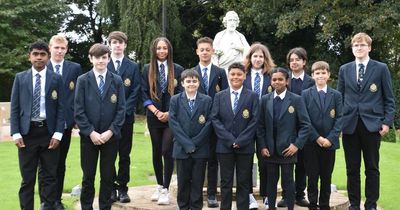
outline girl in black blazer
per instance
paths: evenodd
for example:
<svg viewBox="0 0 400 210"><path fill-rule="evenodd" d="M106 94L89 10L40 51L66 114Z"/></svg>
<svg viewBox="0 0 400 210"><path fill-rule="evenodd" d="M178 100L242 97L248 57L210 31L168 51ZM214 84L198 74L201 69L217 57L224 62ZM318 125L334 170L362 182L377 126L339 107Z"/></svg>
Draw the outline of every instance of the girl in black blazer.
<svg viewBox="0 0 400 210"><path fill-rule="evenodd" d="M259 127L257 133L257 146L261 155L265 159L267 166L267 190L269 206L269 210L275 210L275 206L277 189L277 184L280 170L282 174L282 182L283 188L287 190L285 199L287 203L288 210L293 210L294 206L294 197L295 193L293 175L293 171L294 165L297 161L297 156L298 150L302 148L309 134L310 122L306 108L301 97L287 90L289 74L285 68L277 68L273 69L271 77L271 83L275 91L262 97L260 114Z"/></svg>
<svg viewBox="0 0 400 210"><path fill-rule="evenodd" d="M152 153L153 165L158 185L156 190L151 199L161 205L169 204L168 191L174 166L172 155L173 145L172 141L173 137L171 130L168 126L169 108L169 104L171 96L183 91L179 83L181 73L184 69L179 65L173 63L173 55L172 46L169 40L164 37L159 37L154 40L151 47L151 59L149 64L145 65L142 78L142 86L144 107L147 109L147 123L151 138L152 146Z"/></svg>

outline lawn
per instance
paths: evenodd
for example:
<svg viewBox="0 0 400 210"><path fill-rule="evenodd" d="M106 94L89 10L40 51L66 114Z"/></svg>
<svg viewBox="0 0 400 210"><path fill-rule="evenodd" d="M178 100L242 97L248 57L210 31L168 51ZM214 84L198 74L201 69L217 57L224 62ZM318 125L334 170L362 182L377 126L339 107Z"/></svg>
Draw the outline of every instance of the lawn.
<svg viewBox="0 0 400 210"><path fill-rule="evenodd" d="M0 209L19 209L18 192L21 179L19 172L17 150L13 142L2 142L0 145L0 181L0 201L1 205ZM400 194L398 184L400 181L400 169L399 165L400 157L400 143L387 143L383 142L381 146L381 160L380 164L381 170L381 195L378 205L389 210L399 208L396 199ZM132 159L131 170L131 179L130 186L146 185L155 184L155 181L149 177L153 175L151 159L151 143L149 137L145 137L143 133L145 127L143 121L139 121L135 125L134 143L131 155ZM70 150L67 161L67 168L64 191L69 193L73 187L80 184L82 176L80 165L79 138L74 137L72 141ZM333 182L339 189L346 190L346 177L343 150L339 149L336 155L336 162L333 177ZM67 205L67 209L73 210L73 203L79 198L73 198L65 196L63 202ZM37 209L39 204L38 194L36 189L35 200L35 209ZM98 187L99 178L96 178L96 186Z"/></svg>

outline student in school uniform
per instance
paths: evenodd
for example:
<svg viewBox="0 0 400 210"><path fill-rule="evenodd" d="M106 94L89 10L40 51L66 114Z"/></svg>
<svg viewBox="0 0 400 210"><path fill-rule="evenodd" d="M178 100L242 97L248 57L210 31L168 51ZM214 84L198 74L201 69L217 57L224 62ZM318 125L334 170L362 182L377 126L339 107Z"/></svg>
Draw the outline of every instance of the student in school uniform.
<svg viewBox="0 0 400 210"><path fill-rule="evenodd" d="M209 96L213 99L216 93L229 87L226 74L224 69L220 68L212 63L212 56L214 55L213 40L208 37L203 37L198 39L196 43L197 45L196 53L199 58L199 64L192 68L197 71L200 76L199 80L200 84L198 90L198 92L205 94ZM210 136L210 155L208 159L207 166L207 204L209 208L216 208L219 206L216 195L217 189L218 166L218 162L216 152L216 144L217 139L216 134L212 128Z"/></svg>
<svg viewBox="0 0 400 210"><path fill-rule="evenodd" d="M277 67L272 70L271 83L275 91L261 98L261 104L259 126L257 133L257 146L261 155L267 163L267 191L269 207L270 210L276 210L276 205L277 186L280 170L282 179L281 182L286 191L286 195L285 199L287 203L288 210L293 210L295 193L294 187L293 172L294 165L297 160L297 153L303 146L308 137L310 122L304 103L301 97L287 90L287 86L289 78L289 73L285 68Z"/></svg>
<svg viewBox="0 0 400 210"><path fill-rule="evenodd" d="M123 203L129 203L131 200L128 194L128 187L127 185L130 180L130 162L131 164L130 155L132 146L133 130L134 127L136 106L140 92L141 82L141 77L138 65L129 59L124 55L128 39L125 33L118 31L112 31L108 37L108 44L111 49L111 58L107 68L114 73L120 76L123 82L126 102L126 112L125 121L121 131L122 138L118 141L118 168L114 182L115 190L112 191L112 200L119 201Z"/></svg>
<svg viewBox="0 0 400 210"><path fill-rule="evenodd" d="M273 91L272 87L270 84L270 76L272 69L275 65L270 53L267 47L260 43L255 43L251 45L249 52L246 56L244 61L244 65L247 73L246 78L243 84L244 88L249 89L258 94L260 100L261 96L269 93ZM263 158L260 157L258 152L257 154L259 171L260 183L260 187L259 189L260 195L263 199L264 208L268 209L268 201L266 191L266 172L267 168ZM249 209L258 209L258 204L256 200L253 195L253 188L252 175L249 181L250 188L249 201ZM250 169L252 172L252 164Z"/></svg>
<svg viewBox="0 0 400 210"><path fill-rule="evenodd" d="M115 170L115 163L118 147L118 141L121 137L121 131L125 118L125 102L124 87L121 78L107 69L107 65L109 61L110 48L106 45L100 44L94 44L89 50L89 58L93 66L92 70L82 75L78 78L75 99L75 120L80 130L81 166L83 172L82 185L82 190L80 198L81 206L83 210L88 210L93 209L93 202L95 194L95 189L94 184L98 160L100 162L100 183L99 208L107 210L111 209L111 193L113 189L113 185Z"/></svg>
<svg viewBox="0 0 400 210"><path fill-rule="evenodd" d="M198 88L200 84L200 77L196 70L190 69L182 72L181 77L181 83L185 91L176 95L172 96L170 103L169 114L169 125L174 135L174 140L173 157L175 158L177 166L177 179L178 183L177 202L180 210L201 210L203 207L203 195L202 191L203 187L207 160L209 156L209 136L211 129L211 122L210 118L212 103L211 97L198 92Z"/></svg>
<svg viewBox="0 0 400 210"><path fill-rule="evenodd" d="M18 154L19 166L22 180L19 192L20 209L34 209L34 190L36 179L36 173L39 163L43 173L38 178L41 185L41 195L43 195L43 201L42 209L47 210L53 209L56 198L57 167L59 155L59 146L64 130L65 123L63 109L63 85L61 76L47 69L46 65L49 59L50 52L47 44L42 41L36 41L30 45L28 57L32 65L30 69L16 74L11 95L10 132L15 143L18 149Z"/></svg>
<svg viewBox="0 0 400 210"><path fill-rule="evenodd" d="M170 98L174 95L182 92L182 88L178 81L180 81L180 76L183 69L180 65L173 63L173 52L171 43L166 37L158 37L153 42L151 48L151 58L150 63L144 66L142 77L142 98L143 104L147 111L147 124L150 134L152 145L152 154L153 166L157 182L156 190L151 197L151 201L156 201L160 205L167 205L170 203L168 191L174 167L174 161L172 157L173 145L173 137L172 132L168 125Z"/></svg>
<svg viewBox="0 0 400 210"><path fill-rule="evenodd" d="M291 71L290 74L290 79L288 85L288 89L289 91L298 95L301 95L302 91L308 88L313 86L315 83L313 79L305 72L305 68L308 60L307 53L305 49L301 47L297 47L290 50L287 55L287 62ZM305 198L306 178L305 168L304 163L304 154L302 150L299 150L297 156L298 161L295 165L295 187L296 195L295 200L296 204L303 207L307 207L309 203ZM286 207L285 196L286 189L282 187L283 189L282 196L282 200L278 202L278 207Z"/></svg>
<svg viewBox="0 0 400 210"><path fill-rule="evenodd" d="M212 120L213 126L217 135L217 155L220 166L221 186L221 210L230 210L232 205L232 189L234 172L236 169L236 201L237 209L249 209L249 181L251 173L248 168L252 163L255 145L255 136L257 128L257 124L259 111L259 96L250 90L243 87L243 83L246 77L245 68L241 63L232 63L228 69L228 76L230 84L230 88L222 91L215 95L212 111Z"/></svg>
<svg viewBox="0 0 400 210"><path fill-rule="evenodd" d="M304 147L306 173L308 178L307 193L308 199L310 203L308 207L311 210L330 210L329 202L331 191L331 178L335 161L335 152L339 147L339 137L342 125L342 98L341 93L329 87L327 83L330 76L329 64L324 61L318 61L313 64L311 69L313 78L316 85L302 92L302 97L305 103L311 122L311 127L309 137ZM320 190L318 190L318 182L320 179Z"/></svg>
<svg viewBox="0 0 400 210"><path fill-rule="evenodd" d="M366 199L364 205L365 210L376 210L379 197L380 182L379 159L379 150L381 142L381 138L389 132L389 127L392 126L395 114L395 101L392 84L391 76L387 64L374 60L369 57L369 53L372 49L372 39L367 33L358 33L351 39L351 44L352 50L355 60L341 66L339 70L338 82L338 86L337 90L342 93L343 99L343 125L342 130L343 136L342 140L346 163L347 183L347 188L350 205L349 210L359 210L361 198L361 182L360 178L361 156L363 160L365 168L365 195Z"/></svg>
<svg viewBox="0 0 400 210"><path fill-rule="evenodd" d="M68 50L68 41L63 35L53 35L49 41L50 59L47 65L48 70L56 72L58 74L62 75L64 96L64 115L66 123L64 128L63 137L59 144L60 151L59 160L57 168L56 200L54 204L54 210L61 210L65 209L61 201L62 197L66 167L66 160L70 145L72 130L76 124L73 117L74 109L74 100L76 83L78 76L82 75L82 70L80 64L64 59L65 56ZM39 176L41 176L42 171L40 167L39 172ZM41 194L41 201L44 200Z"/></svg>

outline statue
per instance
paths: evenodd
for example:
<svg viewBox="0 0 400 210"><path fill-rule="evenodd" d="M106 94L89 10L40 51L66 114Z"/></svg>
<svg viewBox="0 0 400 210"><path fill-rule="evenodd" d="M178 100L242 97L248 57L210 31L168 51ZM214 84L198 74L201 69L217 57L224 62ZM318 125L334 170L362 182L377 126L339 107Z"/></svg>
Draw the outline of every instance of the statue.
<svg viewBox="0 0 400 210"><path fill-rule="evenodd" d="M226 29L217 33L214 39L213 45L215 52L213 58L213 63L218 66L227 70L230 64L234 62L243 62L244 57L249 49L250 47L244 35L236 30L238 26L240 21L238 15L235 11L228 11L222 21Z"/></svg>

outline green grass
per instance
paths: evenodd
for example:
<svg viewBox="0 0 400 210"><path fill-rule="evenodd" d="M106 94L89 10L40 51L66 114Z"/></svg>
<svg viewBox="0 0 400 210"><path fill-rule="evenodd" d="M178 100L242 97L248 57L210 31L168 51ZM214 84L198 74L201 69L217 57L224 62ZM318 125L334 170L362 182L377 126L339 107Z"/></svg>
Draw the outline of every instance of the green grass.
<svg viewBox="0 0 400 210"><path fill-rule="evenodd" d="M381 188L380 199L378 203L379 206L389 210L398 208L397 197L399 196L400 168L397 163L400 161L400 143L390 143L382 142L380 151L381 157L380 163L381 171ZM19 171L17 150L13 142L1 142L0 146L0 201L1 205L0 209L19 209L18 191L21 179ZM131 169L131 180L128 186L134 186L155 184L155 181L149 178L154 175L151 159L151 143L149 137L145 137L143 133L145 125L143 121L139 121L135 123L135 132L131 156L132 160ZM80 166L80 159L79 138L73 138L67 160L67 166L64 191L69 193L73 187L81 183L82 174ZM336 161L332 183L336 184L339 190L346 190L346 178L344 157L343 150L339 149L336 154ZM63 201L69 210L73 210L73 206L78 198L73 198L64 196ZM39 197L36 188L35 197L35 209L37 209L39 204ZM99 178L97 176L96 181L97 194L98 188ZM364 183L364 177L362 180L362 190ZM363 177L363 168L362 171L362 177Z"/></svg>

